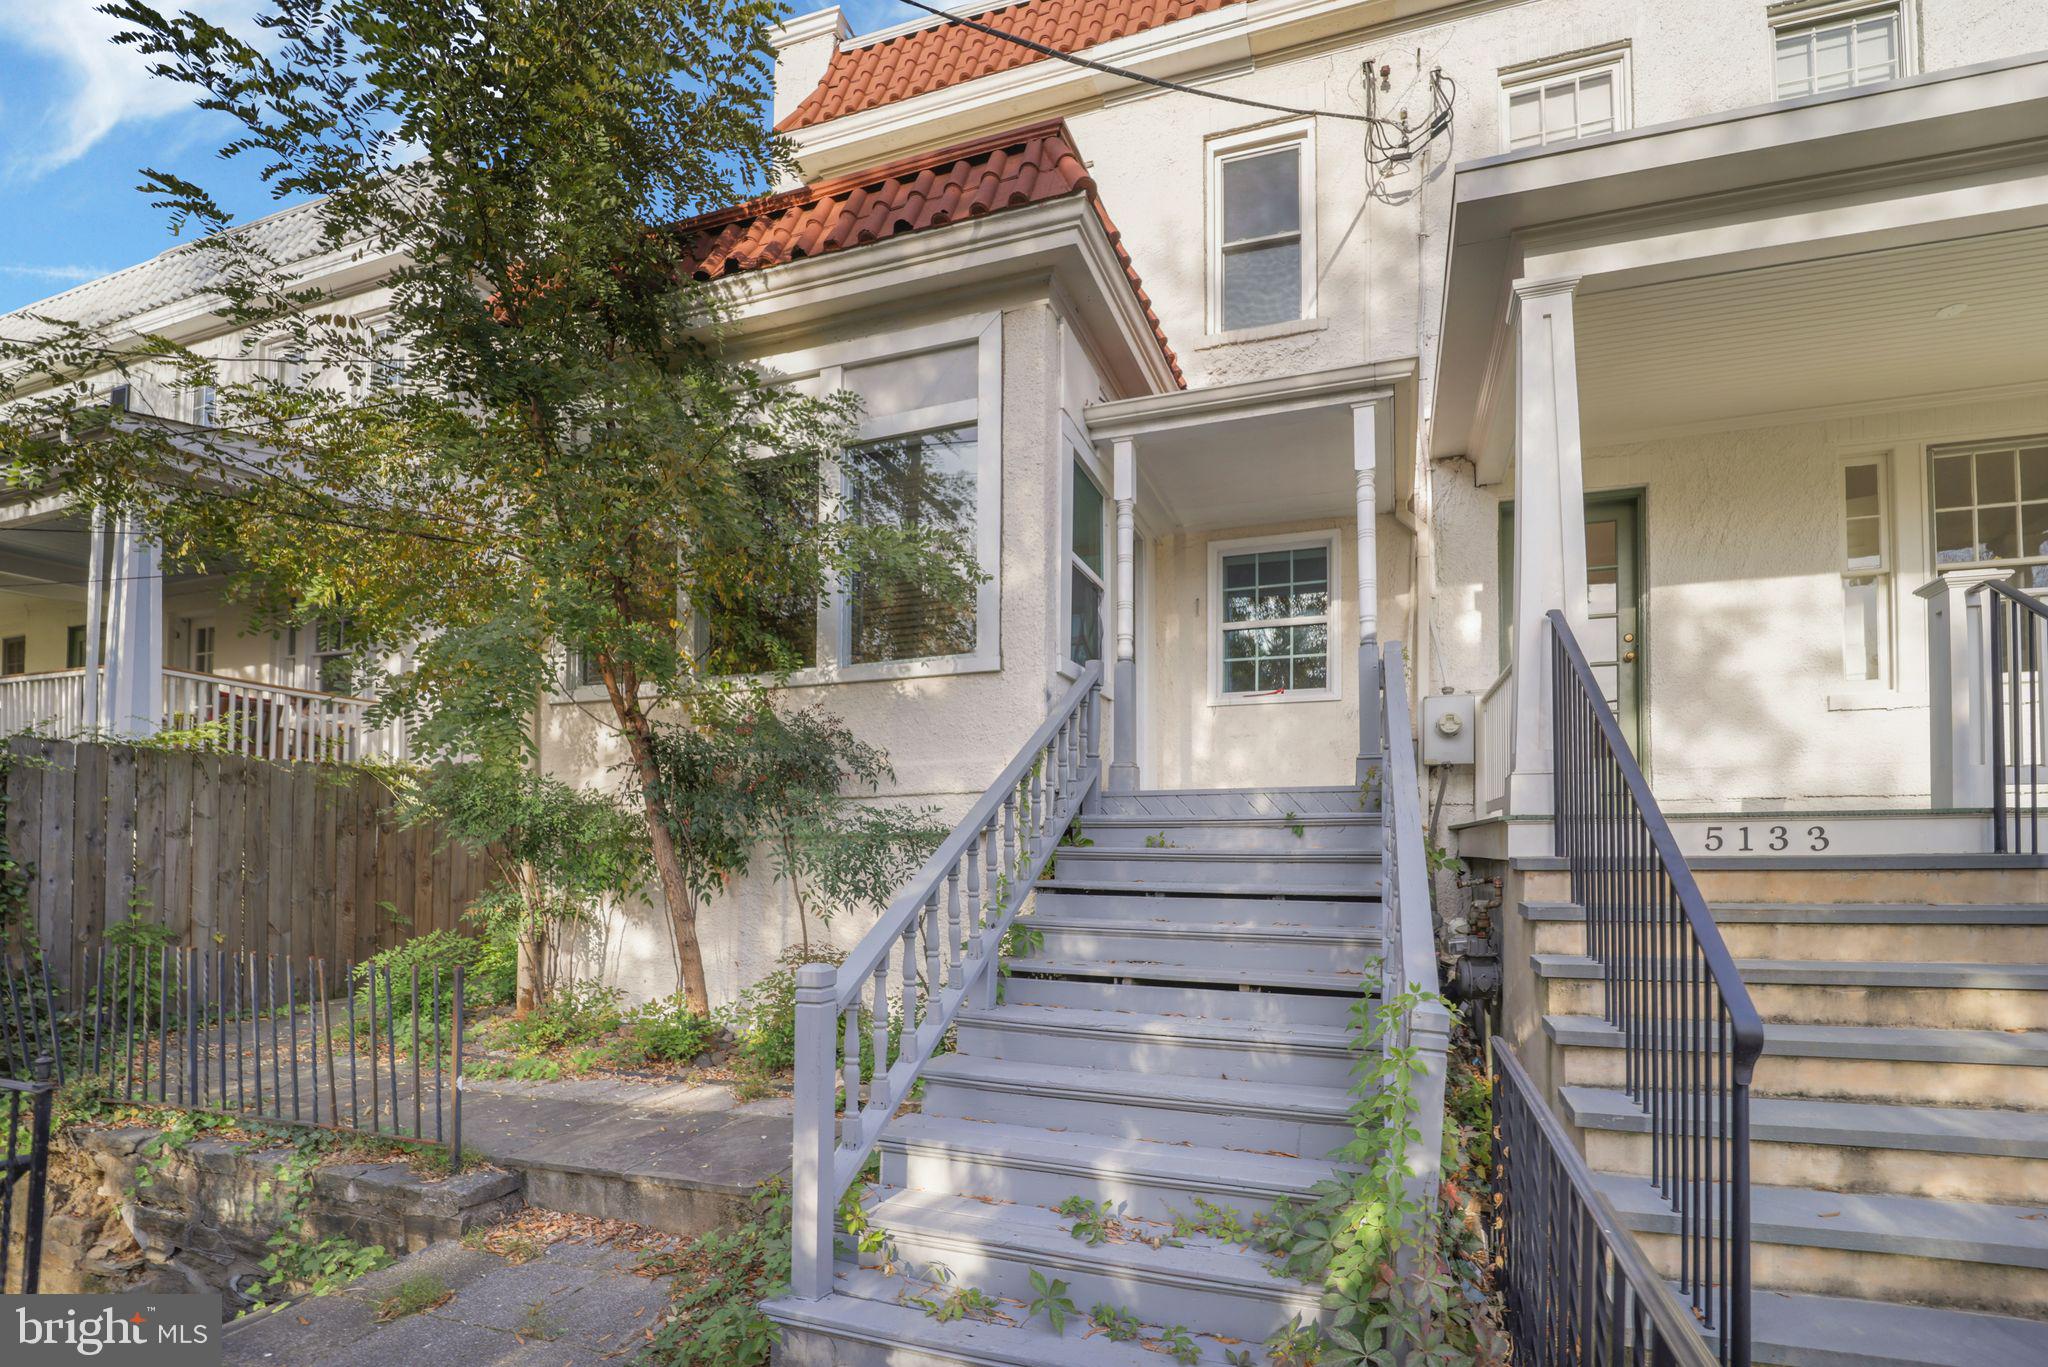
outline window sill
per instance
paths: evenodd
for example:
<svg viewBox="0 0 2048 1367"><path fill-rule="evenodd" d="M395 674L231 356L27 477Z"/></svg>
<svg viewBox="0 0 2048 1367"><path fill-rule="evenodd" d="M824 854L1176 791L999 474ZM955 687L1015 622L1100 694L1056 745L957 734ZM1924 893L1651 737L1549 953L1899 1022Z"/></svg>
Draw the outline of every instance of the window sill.
<svg viewBox="0 0 2048 1367"><path fill-rule="evenodd" d="M1340 702L1342 698L1341 689L1327 689L1269 693L1212 695L1209 706L1220 707L1297 703Z"/></svg>
<svg viewBox="0 0 2048 1367"><path fill-rule="evenodd" d="M1834 712L1911 710L1926 707L1929 703L1925 696L1903 693L1888 689L1873 688L1866 690L1830 694L1827 698L1827 709Z"/></svg>
<svg viewBox="0 0 2048 1367"><path fill-rule="evenodd" d="M1320 318L1308 318L1224 332L1209 334L1206 340L1193 346L1192 350L1198 352L1224 347L1279 339L1324 331L1328 326L1328 320Z"/></svg>

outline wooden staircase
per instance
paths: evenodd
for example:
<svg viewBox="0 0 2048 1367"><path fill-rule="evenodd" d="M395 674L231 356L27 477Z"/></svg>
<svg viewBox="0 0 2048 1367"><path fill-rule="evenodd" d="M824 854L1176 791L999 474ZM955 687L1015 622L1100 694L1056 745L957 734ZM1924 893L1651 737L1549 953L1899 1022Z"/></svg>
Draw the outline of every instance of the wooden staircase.
<svg viewBox="0 0 2048 1367"><path fill-rule="evenodd" d="M1178 1345L1217 1365L1233 1350L1263 1361L1267 1336L1318 1315L1319 1289L1272 1274L1258 1252L1174 1225L1210 1202L1246 1219L1282 1198L1303 1196L1335 1170L1326 1156L1350 1138L1351 1014L1383 939L1379 815L1363 810L1356 789L1115 794L1099 798L1036 891L997 1006L961 1013L955 1050L924 1065L922 1107L897 1115L880 1135L880 1179L861 1200L869 1227L887 1236L883 1250L839 1261L830 1297L772 1302L766 1309L783 1331L777 1361L808 1366L949 1363L1158 1367ZM1118 1228L1097 1244L1078 1237L1058 1207L1076 1197L1118 1208ZM1034 1277L1062 1281L1079 1314L1057 1333L1045 1312L1033 1313ZM1087 1322L1099 1302L1143 1325L1138 1338L1116 1341ZM934 1307L960 1304L968 1288L987 1296L986 1307L949 1318Z"/></svg>
<svg viewBox="0 0 2048 1367"><path fill-rule="evenodd" d="M2041 869L1824 867L1811 862L1780 867L1696 868L1698 881L1767 1027L1751 1103L1755 1361L1793 1366L2048 1363L2048 876ZM1522 872L1518 928L1541 1017L1523 1052L1543 1056L1563 1120L1576 1129L1601 1191L1667 1277L1674 1274L1674 1216L1645 1177L1651 1157L1642 1112L1621 1089L1622 1039L1602 1017L1601 984L1563 873Z"/></svg>

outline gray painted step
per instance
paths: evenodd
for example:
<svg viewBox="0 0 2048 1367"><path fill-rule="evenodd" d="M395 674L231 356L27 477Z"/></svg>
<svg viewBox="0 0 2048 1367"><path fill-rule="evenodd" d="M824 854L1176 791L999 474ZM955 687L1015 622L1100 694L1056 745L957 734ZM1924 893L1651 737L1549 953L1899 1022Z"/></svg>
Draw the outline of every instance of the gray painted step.
<svg viewBox="0 0 2048 1367"><path fill-rule="evenodd" d="M1753 985L1774 983L1852 987L1991 989L2048 992L2048 964L2011 965L1784 960L1736 960L1736 966L1745 983ZM1587 956L1538 954L1530 956L1540 977L1600 980L1604 974L1598 962Z"/></svg>
<svg viewBox="0 0 2048 1367"><path fill-rule="evenodd" d="M1376 866L1358 878L1324 883L1277 883L1270 880L1242 881L1216 875L1192 881L1140 880L1123 877L1104 877L1088 871L1078 863L1057 870L1057 880L1041 880L1033 885L1035 892L1092 892L1118 894L1174 894L1266 900L1287 899L1378 901L1383 878Z"/></svg>
<svg viewBox="0 0 2048 1367"><path fill-rule="evenodd" d="M1349 971L1335 965L1317 969L1273 968L1253 964L1233 968L1184 964L1162 959L1133 959L1113 961L1036 954L1007 960L1014 982L1017 974L1039 974L1087 979L1134 979L1215 987L1251 987L1293 992L1337 992L1355 997L1376 986L1376 980L1369 981L1362 971Z"/></svg>
<svg viewBox="0 0 2048 1367"><path fill-rule="evenodd" d="M1231 1078L1336 1087L1348 1085L1357 1058L1349 1030L1144 1014L1122 1010L1098 1010L1005 1004L989 1011L966 1012L959 1019L958 1051L962 1055L1172 1075Z"/></svg>
<svg viewBox="0 0 2048 1367"><path fill-rule="evenodd" d="M1200 1325L1206 1332L1258 1342L1292 1321L1315 1319L1320 1309L1321 1290L1271 1273L1262 1257L1248 1249L1197 1236L1156 1248L1142 1242L1110 1240L1093 1246L1072 1236L1068 1219L1040 1206L999 1204L929 1191L881 1190L866 1205L871 1225L887 1231L892 1255L914 1272L935 1262L946 1269L952 1286L973 1286L995 1296L1028 1301L1032 1294L1031 1272L1067 1281L1071 1298L1083 1309L1101 1301L1117 1305L1146 1323ZM1167 1239L1170 1225L1138 1226L1144 1234Z"/></svg>
<svg viewBox="0 0 2048 1367"><path fill-rule="evenodd" d="M1808 1144L2040 1159L2048 1157L2048 1125L2038 1113L1949 1107L1901 1106L1788 1098L1752 1098L1751 1135L1754 1143ZM1648 1133L1649 1117L1621 1090L1565 1086L1559 1091L1566 1122L1587 1128L1632 1133Z"/></svg>
<svg viewBox="0 0 2048 1367"><path fill-rule="evenodd" d="M1381 818L1376 814L1299 814L1260 818L1083 816L1082 833L1094 841L1096 849L1159 848L1211 851L1232 850L1272 853L1323 851L1380 852L1382 836Z"/></svg>
<svg viewBox="0 0 2048 1367"><path fill-rule="evenodd" d="M1162 920L1069 919L1040 909L1023 922L1042 934L1042 958L1162 962L1219 967L1261 967L1303 971L1344 970L1361 973L1382 948L1378 927L1246 927L1211 923L1188 925Z"/></svg>
<svg viewBox="0 0 2048 1367"><path fill-rule="evenodd" d="M1024 1305L1004 1305L1009 1323L991 1324L964 1319L941 1323L916 1307L897 1302L902 1294L929 1294L931 1289L869 1270L841 1267L835 1282L836 1294L820 1301L777 1300L763 1304L764 1313L784 1330L774 1358L779 1367L940 1367L944 1364L970 1364L974 1367L1160 1367L1165 1358L1137 1343L1112 1343L1100 1335L1084 1338L1085 1328L1069 1323L1063 1335L1055 1335L1042 1316L1026 1322ZM1212 1339L1197 1338L1204 1364L1223 1363L1224 1347Z"/></svg>
<svg viewBox="0 0 2048 1367"><path fill-rule="evenodd" d="M1139 885L1216 882L1233 885L1377 888L1380 863L1378 853L1338 851L1291 851L1276 853L1182 849L1114 848L1064 845L1057 852L1055 881L1068 874L1084 882L1121 881Z"/></svg>
<svg viewBox="0 0 2048 1367"><path fill-rule="evenodd" d="M894 1119L881 1137L882 1181L894 1186L973 1193L1013 1202L1052 1206L1073 1195L1128 1204L1132 1213L1146 1219L1170 1220L1175 1212L1193 1213L1196 1196L1248 1216L1268 1211L1277 1199L1304 1199L1332 1170L1321 1160L1276 1157L1233 1150L1163 1144L1144 1139L1050 1131L1040 1127L992 1124L916 1113Z"/></svg>
<svg viewBox="0 0 2048 1367"><path fill-rule="evenodd" d="M2048 1361L2048 1322L1917 1306L1758 1291L1753 1300L1753 1340L1756 1362L1777 1367L2011 1367Z"/></svg>
<svg viewBox="0 0 2048 1367"><path fill-rule="evenodd" d="M1058 977L1006 976L998 989L1002 1003L1088 1009L1123 1010L1152 1015L1179 1014L1207 1019L1255 1021L1336 1028L1348 1024L1355 1006L1371 985L1358 980L1318 981L1318 985L1336 990L1312 992L1248 985L1244 988L1202 985L1224 976L1217 970L1183 970L1184 982L1174 982L1172 969L1147 968L1147 976L1165 973L1167 982L1120 982L1114 977ZM1046 961L1023 960L1026 970L1045 971L1059 967ZM1100 965L1077 965L1080 972Z"/></svg>
<svg viewBox="0 0 2048 1367"><path fill-rule="evenodd" d="M1091 807L1102 815L1153 817L1175 816L1278 817L1288 812L1350 814L1376 809L1376 805L1364 802L1358 787L1309 786L1303 787L1196 790L1143 790L1132 793L1098 795Z"/></svg>
<svg viewBox="0 0 2048 1367"><path fill-rule="evenodd" d="M1752 1186L1752 1235L1756 1242L1859 1251L1953 1261L2048 1269L2048 1209L1890 1195L1854 1194L1798 1188ZM1677 1235L1680 1221L1654 1184L1642 1177L1596 1172L1594 1182L1631 1230Z"/></svg>
<svg viewBox="0 0 2048 1367"><path fill-rule="evenodd" d="M1071 922L1085 919L1165 921L1180 924L1298 925L1379 927L1383 921L1383 907L1375 900L1317 900L1292 896L1284 898L1169 895L1130 891L1100 892L1069 890L1059 884L1039 884L1033 896L1035 912L1050 913Z"/></svg>
<svg viewBox="0 0 2048 1367"><path fill-rule="evenodd" d="M1766 1024L1764 1052L1768 1055L1888 1061L2048 1067L2048 1031L2019 1032L1799 1024L1771 1022ZM1620 1048L1625 1043L1622 1031L1595 1016L1546 1015L1543 1028L1552 1040L1569 1047Z"/></svg>
<svg viewBox="0 0 2048 1367"><path fill-rule="evenodd" d="M1133 1072L942 1055L924 1065L924 1112L937 1116L1160 1141L1309 1158L1325 1158L1351 1139L1350 1094L1342 1088L1155 1075Z"/></svg>

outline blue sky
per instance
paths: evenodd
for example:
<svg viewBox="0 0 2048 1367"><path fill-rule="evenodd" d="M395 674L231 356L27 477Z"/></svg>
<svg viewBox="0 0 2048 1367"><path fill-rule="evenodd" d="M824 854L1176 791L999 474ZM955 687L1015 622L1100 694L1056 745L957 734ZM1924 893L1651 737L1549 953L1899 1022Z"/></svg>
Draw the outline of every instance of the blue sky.
<svg viewBox="0 0 2048 1367"><path fill-rule="evenodd" d="M101 0L0 0L0 312L29 304L73 285L148 258L174 244L163 215L136 191L138 168L148 164L182 174L205 186L242 220L276 208L247 162L221 163L214 154L225 133L225 119L192 109L188 92L146 75L144 59L107 41L117 26L95 12ZM856 31L865 32L916 17L918 12L896 0L845 0L842 6ZM259 7L258 0L159 0L163 10L189 8L239 30ZM822 0L793 0L796 12L823 8Z"/></svg>

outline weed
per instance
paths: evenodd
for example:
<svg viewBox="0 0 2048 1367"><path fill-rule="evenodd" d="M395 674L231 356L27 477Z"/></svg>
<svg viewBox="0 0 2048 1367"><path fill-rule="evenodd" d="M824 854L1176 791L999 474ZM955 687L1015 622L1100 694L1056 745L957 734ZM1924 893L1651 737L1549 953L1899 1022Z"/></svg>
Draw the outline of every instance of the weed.
<svg viewBox="0 0 2048 1367"><path fill-rule="evenodd" d="M959 1287L943 1295L926 1297L906 1296L905 1303L918 1307L929 1317L940 1323L969 1319L987 1323L1008 1322L1008 1317L1002 1313L1000 1300L977 1288Z"/></svg>
<svg viewBox="0 0 2048 1367"><path fill-rule="evenodd" d="M453 1293L438 1276L431 1274L420 1274L403 1281L395 1291L380 1302L376 1318L381 1324L434 1308L452 1299Z"/></svg>
<svg viewBox="0 0 2048 1367"><path fill-rule="evenodd" d="M1031 1269L1030 1280L1034 1294L1027 1307L1027 1321L1043 1312L1057 1337L1063 1336L1065 1321L1078 1315L1077 1307L1070 1297L1068 1283L1063 1280L1046 1278L1038 1269Z"/></svg>
<svg viewBox="0 0 2048 1367"><path fill-rule="evenodd" d="M1259 1217L1248 1223L1233 1209L1215 1204L1200 1196L1193 1197L1198 1215L1192 1217L1178 1210L1170 1210L1176 1235L1183 1238L1193 1235L1204 1235L1227 1243L1252 1244L1258 1240Z"/></svg>
<svg viewBox="0 0 2048 1367"><path fill-rule="evenodd" d="M547 1314L543 1302L534 1302L527 1306L524 1317L514 1331L515 1336L522 1341L535 1340L550 1343L561 1336L560 1326Z"/></svg>
<svg viewBox="0 0 2048 1367"><path fill-rule="evenodd" d="M1176 1362L1186 1365L1199 1363L1201 1353L1200 1348L1194 1342L1186 1326L1176 1325L1162 1329L1158 1339L1161 1349Z"/></svg>
<svg viewBox="0 0 2048 1367"><path fill-rule="evenodd" d="M1090 1324L1113 1342L1123 1342L1134 1341L1141 1337L1142 1324L1133 1314L1108 1303L1098 1303L1087 1313Z"/></svg>
<svg viewBox="0 0 2048 1367"><path fill-rule="evenodd" d="M1163 831L1145 837L1144 843L1146 848L1153 849L1163 849L1172 848L1173 844Z"/></svg>

